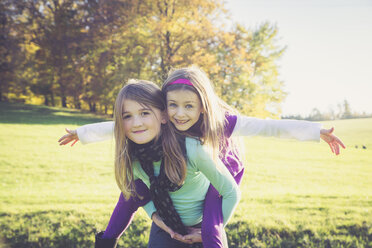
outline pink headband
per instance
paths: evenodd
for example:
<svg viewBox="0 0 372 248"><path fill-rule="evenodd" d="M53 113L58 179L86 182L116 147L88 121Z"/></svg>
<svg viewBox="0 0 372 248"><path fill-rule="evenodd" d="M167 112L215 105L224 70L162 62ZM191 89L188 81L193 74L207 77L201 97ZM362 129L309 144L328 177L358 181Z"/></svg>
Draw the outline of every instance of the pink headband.
<svg viewBox="0 0 372 248"><path fill-rule="evenodd" d="M185 84L190 86L194 86L193 85L188 79L179 78L181 79L178 79L168 84L168 85L179 84Z"/></svg>

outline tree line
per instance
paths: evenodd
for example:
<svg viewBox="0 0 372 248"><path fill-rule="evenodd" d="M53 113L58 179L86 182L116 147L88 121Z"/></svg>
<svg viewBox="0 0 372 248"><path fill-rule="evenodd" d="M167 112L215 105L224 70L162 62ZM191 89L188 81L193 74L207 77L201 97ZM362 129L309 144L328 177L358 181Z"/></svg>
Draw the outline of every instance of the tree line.
<svg viewBox="0 0 372 248"><path fill-rule="evenodd" d="M30 99L42 99L43 104L50 106L59 106L80 109L88 109L92 112L112 113L113 103L118 91L129 78L152 80L160 85L170 69L188 66L194 64L199 66L208 74L221 98L244 114L265 117L275 117L281 114L280 104L286 95L283 89L283 82L279 80L277 63L286 48L277 44L278 30L276 26L266 22L252 29L231 21L231 16L221 0L36 0L1 0L0 5L0 101L30 101Z"/></svg>
<svg viewBox="0 0 372 248"><path fill-rule="evenodd" d="M308 116L296 115L290 115L282 116L283 119L295 119L300 120L321 121L332 120L347 119L364 118L368 118L372 117L372 114L364 113L366 112L361 113L359 112L353 111L349 102L345 99L342 103L338 103L337 106L337 110L336 110L332 107L329 108L328 111L321 111L317 108L313 108L311 112L310 112Z"/></svg>

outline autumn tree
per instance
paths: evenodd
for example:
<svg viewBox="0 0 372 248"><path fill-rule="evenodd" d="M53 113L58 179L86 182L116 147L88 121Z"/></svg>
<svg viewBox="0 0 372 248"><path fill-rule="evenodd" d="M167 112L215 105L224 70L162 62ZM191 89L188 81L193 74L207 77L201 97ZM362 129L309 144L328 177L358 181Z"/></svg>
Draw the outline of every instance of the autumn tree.
<svg viewBox="0 0 372 248"><path fill-rule="evenodd" d="M279 79L277 62L285 50L285 48L278 45L276 40L278 29L268 23L264 23L256 29L258 30L249 30L240 25L236 25L229 31L219 33L219 44L216 51L218 69L211 73L216 86L216 90L223 99L242 113L247 115L265 117L275 117L280 115L280 103L286 95L283 91L283 83Z"/></svg>
<svg viewBox="0 0 372 248"><path fill-rule="evenodd" d="M23 65L24 57L21 46L23 42L22 27L21 23L17 22L17 18L21 15L21 11L17 7L17 2L13 0L5 0L0 2L0 101L6 101L8 92L19 93L23 92L26 88L22 87L24 83L21 78L17 77L18 71L21 67Z"/></svg>
<svg viewBox="0 0 372 248"><path fill-rule="evenodd" d="M23 43L20 47L25 51L25 62L16 65L23 70L16 74L20 79L16 83L27 82L33 93L44 97L44 103L54 105L57 96L63 107L69 106L77 108L88 107L93 112L97 111L107 113L111 109L117 93L125 81L130 78L140 78L154 81L160 85L171 68L185 67L195 64L205 70L214 83L216 91L226 102L245 114L264 117L268 116L273 117L280 115L280 103L285 96L283 89L283 83L279 80L277 63L285 49L276 43L278 27L265 23L254 30L238 25L225 25L228 16L222 0L157 0L153 1L145 0L137 1L115 0L108 1L100 0L18 0L16 9L23 13L18 20L25 25Z"/></svg>

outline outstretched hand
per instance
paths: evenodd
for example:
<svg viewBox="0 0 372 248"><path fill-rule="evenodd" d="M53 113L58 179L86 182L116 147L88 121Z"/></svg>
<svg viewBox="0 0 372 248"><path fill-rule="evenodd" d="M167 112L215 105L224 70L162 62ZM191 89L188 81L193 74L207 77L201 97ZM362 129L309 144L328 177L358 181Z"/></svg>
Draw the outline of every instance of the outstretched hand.
<svg viewBox="0 0 372 248"><path fill-rule="evenodd" d="M72 130L65 128L67 129L65 129L67 133L58 140L60 146L61 145L65 145L71 142L74 142L70 145L72 146L77 142L79 141L79 136L78 138L77 132L76 130Z"/></svg>
<svg viewBox="0 0 372 248"><path fill-rule="evenodd" d="M337 155L339 155L340 151L340 146L345 149L345 146L341 140L333 134L334 128L333 126L331 129L321 129L320 132L320 138L322 138L325 142L329 144L330 147L332 152Z"/></svg>

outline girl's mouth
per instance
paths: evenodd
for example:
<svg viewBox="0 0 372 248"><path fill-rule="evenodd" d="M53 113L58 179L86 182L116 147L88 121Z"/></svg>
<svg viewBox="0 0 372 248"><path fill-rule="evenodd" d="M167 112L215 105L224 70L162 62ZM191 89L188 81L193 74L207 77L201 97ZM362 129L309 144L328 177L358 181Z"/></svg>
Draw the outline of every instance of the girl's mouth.
<svg viewBox="0 0 372 248"><path fill-rule="evenodd" d="M136 131L133 131L133 133L138 134L145 132L147 130L140 130Z"/></svg>
<svg viewBox="0 0 372 248"><path fill-rule="evenodd" d="M182 121L175 119L177 124L183 125L184 124L188 122L188 120Z"/></svg>

